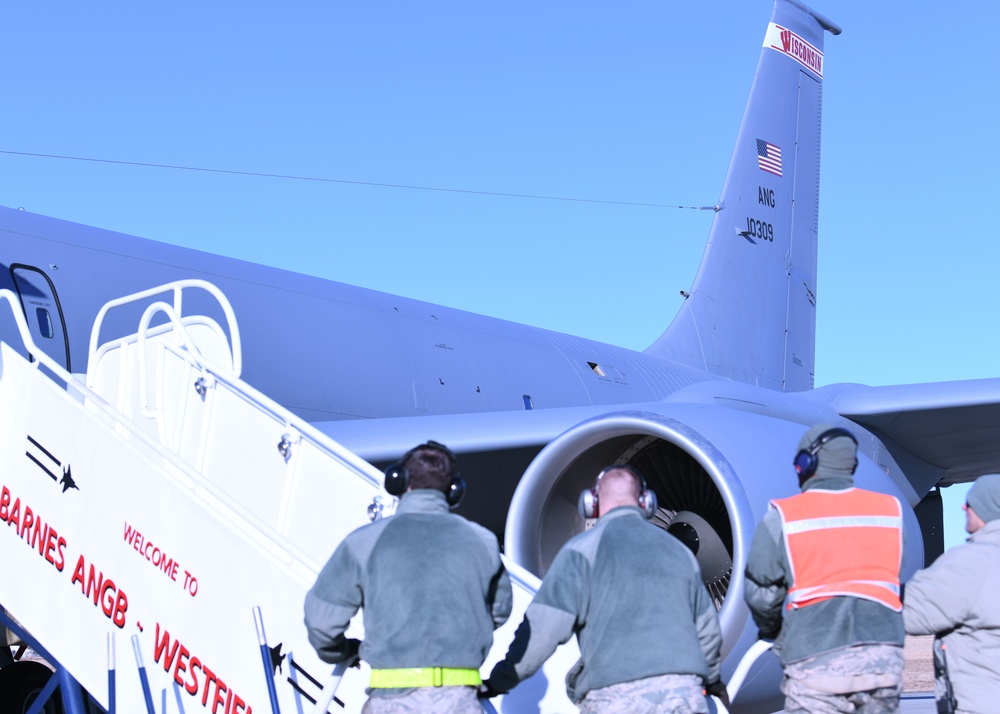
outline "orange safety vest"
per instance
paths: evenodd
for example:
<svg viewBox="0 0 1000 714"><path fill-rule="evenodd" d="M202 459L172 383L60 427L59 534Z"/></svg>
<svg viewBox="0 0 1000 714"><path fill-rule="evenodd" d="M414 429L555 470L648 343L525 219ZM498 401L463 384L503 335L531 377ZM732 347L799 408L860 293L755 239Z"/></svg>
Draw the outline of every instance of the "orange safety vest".
<svg viewBox="0 0 1000 714"><path fill-rule="evenodd" d="M901 611L899 572L903 549L902 510L899 501L892 496L856 488L834 491L811 489L792 497L771 501L781 518L784 541L792 576L792 586L789 591L787 609L803 607L837 596L850 596L876 601L897 612Z"/></svg>

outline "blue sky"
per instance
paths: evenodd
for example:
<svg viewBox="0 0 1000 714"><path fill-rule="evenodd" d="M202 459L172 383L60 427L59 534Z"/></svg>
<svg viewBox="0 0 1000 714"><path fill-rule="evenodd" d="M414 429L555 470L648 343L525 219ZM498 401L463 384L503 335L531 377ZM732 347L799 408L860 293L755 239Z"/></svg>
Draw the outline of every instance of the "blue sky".
<svg viewBox="0 0 1000 714"><path fill-rule="evenodd" d="M0 122L0 151L218 169L246 174L211 173L0 153L0 204L251 260L635 348L645 348L667 325L697 271L712 213L622 204L712 205L717 201L771 10L767 0L724 3L450 2L111 2L7 3L0 12L0 66L6 91ZM816 0L814 7L845 28L841 37L826 36L816 383L856 382L877 385L999 376L1000 316L995 276L1000 252L990 224L997 208L1000 104L993 47L1000 9L996 3L876 3L860 0ZM619 204L506 197L490 193L576 198ZM248 175L274 174L337 180L312 181ZM484 193L396 188L363 184L389 184Z"/></svg>

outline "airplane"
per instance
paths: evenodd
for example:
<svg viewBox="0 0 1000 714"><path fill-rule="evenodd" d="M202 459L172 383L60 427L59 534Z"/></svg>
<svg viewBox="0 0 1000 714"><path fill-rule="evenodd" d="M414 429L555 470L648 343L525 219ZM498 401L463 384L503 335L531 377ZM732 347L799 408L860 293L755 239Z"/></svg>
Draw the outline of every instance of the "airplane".
<svg viewBox="0 0 1000 714"><path fill-rule="evenodd" d="M1000 469L1000 379L882 387L842 384L814 388L821 107L825 34L840 34L839 26L795 0L776 0L702 260L677 316L647 349L639 351L12 209L0 208L0 286L17 292L36 343L71 372L85 370L91 326L102 305L114 298L178 279L202 278L222 289L240 318L245 380L379 468L430 437L453 449L470 488L459 512L494 530L510 559L542 577L562 543L586 526L576 507L578 495L607 463L626 462L643 471L661 506L654 521L692 547L720 613L728 672L758 636L742 599L743 565L754 530L771 500L797 491L790 463L799 436L813 423L826 422L851 429L860 440L858 485L896 495L904 502L908 533L903 571L909 574L942 551L940 487ZM772 661L752 679L737 702L741 711L773 710L778 671ZM143 305L107 317L104 339L133 331ZM214 303L188 306L226 324ZM2 317L0 340L15 335L12 318Z"/></svg>

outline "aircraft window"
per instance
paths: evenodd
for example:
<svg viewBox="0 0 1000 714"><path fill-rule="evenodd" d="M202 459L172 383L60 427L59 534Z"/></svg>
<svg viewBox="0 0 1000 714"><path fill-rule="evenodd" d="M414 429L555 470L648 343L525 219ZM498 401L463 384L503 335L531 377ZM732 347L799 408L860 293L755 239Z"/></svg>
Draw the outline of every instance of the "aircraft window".
<svg viewBox="0 0 1000 714"><path fill-rule="evenodd" d="M36 315L41 336L45 338L54 338L54 330L49 312L45 308L37 307L36 310Z"/></svg>
<svg viewBox="0 0 1000 714"><path fill-rule="evenodd" d="M533 403L532 399L530 395L524 394L522 397L524 405L525 410L533 410Z"/></svg>
<svg viewBox="0 0 1000 714"><path fill-rule="evenodd" d="M597 376L601 377L605 377L607 376L605 372L599 364L591 362L588 362L588 364L591 369Z"/></svg>

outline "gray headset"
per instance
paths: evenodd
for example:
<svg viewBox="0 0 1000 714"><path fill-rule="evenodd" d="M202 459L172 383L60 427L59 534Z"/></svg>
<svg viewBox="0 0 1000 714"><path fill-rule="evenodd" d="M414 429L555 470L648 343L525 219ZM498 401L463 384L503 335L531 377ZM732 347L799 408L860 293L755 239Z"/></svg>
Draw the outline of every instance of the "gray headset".
<svg viewBox="0 0 1000 714"><path fill-rule="evenodd" d="M639 506L648 520L656 513L658 506L658 500L655 492L648 489L646 480L642 473L633 467L626 464L614 464L603 469L597 477L594 487L582 490L578 502L578 509L582 518L591 519L599 517L599 499L598 492L601 479L608 472L614 470L623 470L633 475L640 482Z"/></svg>
<svg viewBox="0 0 1000 714"><path fill-rule="evenodd" d="M793 460L793 464L799 480L800 486L815 474L819 464L818 453L824 445L835 438L846 437L853 441L857 450L858 444L857 439L854 434L844 428L834 427L822 433L809 445L798 452ZM852 471L852 475L859 464L856 455Z"/></svg>
<svg viewBox="0 0 1000 714"><path fill-rule="evenodd" d="M409 459L417 452L421 450L434 450L442 453L447 457L451 479L448 490L445 494L449 506L453 509L459 505L466 491L465 481L457 471L457 462L453 452L444 445L433 440L429 441L410 450L397 462L390 465L385 471L384 489L392 496L401 497L409 487L410 475L406 465Z"/></svg>

